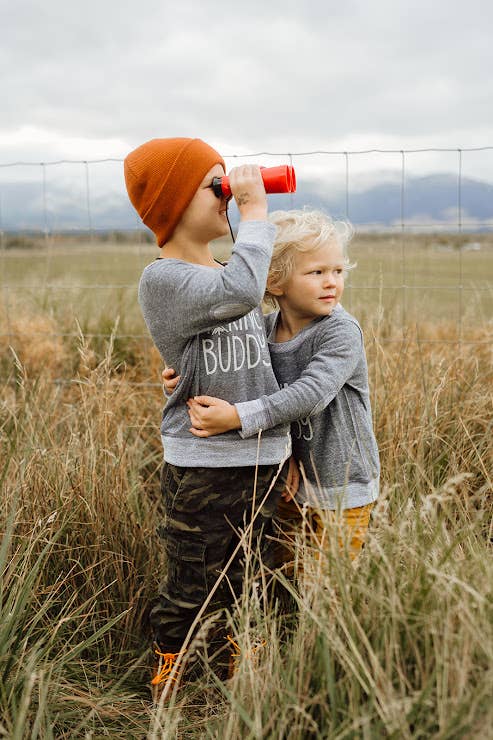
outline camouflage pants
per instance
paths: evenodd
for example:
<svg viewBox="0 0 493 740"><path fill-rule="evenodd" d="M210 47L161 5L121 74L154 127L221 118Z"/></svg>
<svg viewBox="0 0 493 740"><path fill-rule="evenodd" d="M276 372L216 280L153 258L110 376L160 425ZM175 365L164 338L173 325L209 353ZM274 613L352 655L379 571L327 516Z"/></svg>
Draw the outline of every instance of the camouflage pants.
<svg viewBox="0 0 493 740"><path fill-rule="evenodd" d="M159 529L164 542L167 571L158 596L150 613L150 620L156 642L165 652L178 652L193 622L222 570L238 545L239 538L252 519L252 510L256 512L278 472L278 466L258 466L255 488L256 467L228 468L195 468L177 467L165 462L161 476L161 487L166 513L165 525ZM269 536L273 535L272 518L277 508L286 477L286 465L277 478L270 493L255 519L248 537L252 553L260 552L263 563L270 567L274 564L274 545ZM208 614L231 604L236 596L241 596L244 567L244 548L240 547L206 610Z"/></svg>

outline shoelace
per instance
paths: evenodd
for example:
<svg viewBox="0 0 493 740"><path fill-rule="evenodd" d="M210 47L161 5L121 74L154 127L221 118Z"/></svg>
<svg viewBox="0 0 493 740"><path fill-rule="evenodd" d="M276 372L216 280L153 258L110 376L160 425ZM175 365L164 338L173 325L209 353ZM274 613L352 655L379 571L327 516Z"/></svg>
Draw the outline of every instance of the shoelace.
<svg viewBox="0 0 493 740"><path fill-rule="evenodd" d="M241 655L241 649L238 645L233 639L230 635L227 635L227 640L233 645L237 652L231 652L231 658L236 669L239 659Z"/></svg>
<svg viewBox="0 0 493 740"><path fill-rule="evenodd" d="M241 650L240 646L236 643L230 635L227 635L227 639L232 645L236 650L236 652L231 652L231 657L236 668L238 665L239 659L241 656ZM266 645L266 641L264 639L252 648L250 657L254 656L258 650L260 648Z"/></svg>
<svg viewBox="0 0 493 740"><path fill-rule="evenodd" d="M156 676L152 679L151 684L153 685L157 685L163 682L169 678L171 681L176 682L176 676L170 677L170 674L177 659L181 655L186 651L182 651L177 653L163 653L156 649L155 653L163 659L163 663L160 670Z"/></svg>

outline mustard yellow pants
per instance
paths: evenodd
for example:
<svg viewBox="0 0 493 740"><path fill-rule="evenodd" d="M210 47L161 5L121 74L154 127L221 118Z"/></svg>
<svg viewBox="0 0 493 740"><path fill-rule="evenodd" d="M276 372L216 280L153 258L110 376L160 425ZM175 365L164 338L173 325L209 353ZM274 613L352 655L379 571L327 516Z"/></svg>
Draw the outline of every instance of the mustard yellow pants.
<svg viewBox="0 0 493 740"><path fill-rule="evenodd" d="M374 504L370 503L364 506L335 511L308 507L301 509L294 500L287 502L282 498L277 511L276 522L279 532L279 551L278 562L285 565L288 572L292 572L295 555L295 544L301 533L303 545L309 548L316 559L320 559L323 555L327 556L333 550L336 542L339 552L347 552L352 562L356 559L363 546L368 528L370 517Z"/></svg>

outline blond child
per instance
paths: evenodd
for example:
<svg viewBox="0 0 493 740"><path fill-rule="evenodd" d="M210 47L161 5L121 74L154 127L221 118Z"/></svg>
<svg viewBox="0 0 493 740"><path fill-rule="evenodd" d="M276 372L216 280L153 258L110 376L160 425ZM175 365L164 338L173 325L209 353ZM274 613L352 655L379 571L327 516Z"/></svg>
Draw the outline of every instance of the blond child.
<svg viewBox="0 0 493 740"><path fill-rule="evenodd" d="M281 391L246 402L229 403L209 396L195 396L188 404L193 434L202 438L236 428L242 440L286 422L291 422L293 454L302 472L296 501L280 502L280 516L294 524L305 511L314 547L319 551L329 549L328 523L335 523L340 547L346 548L353 560L362 547L372 507L379 491L379 455L373 430L368 385L368 374L362 332L358 322L341 305L346 273L350 266L345 251L352 232L349 224L333 221L321 212L304 210L272 213L269 220L278 228L267 283L267 298L278 305L279 310L265 317L271 360Z"/></svg>

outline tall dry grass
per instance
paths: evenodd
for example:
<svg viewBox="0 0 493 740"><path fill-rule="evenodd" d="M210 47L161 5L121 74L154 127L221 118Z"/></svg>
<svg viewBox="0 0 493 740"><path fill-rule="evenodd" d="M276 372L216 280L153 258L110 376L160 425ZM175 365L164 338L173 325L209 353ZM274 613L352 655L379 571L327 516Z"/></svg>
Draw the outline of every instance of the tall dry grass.
<svg viewBox="0 0 493 740"><path fill-rule="evenodd" d="M3 347L3 366L9 378L1 389L0 516L2 539L0 550L0 735L8 738L133 737L290 738L487 738L493 725L492 618L492 381L491 346L420 343L410 327L404 342L380 343L368 330L367 342L376 430L382 456L382 489L366 548L356 570L334 550L314 575L310 568L294 584L280 578L293 614L284 617L265 607L252 583L246 584L245 597L231 617L231 630L245 655L259 634L267 640L256 665L245 659L231 682L220 685L212 675L178 693L171 707L153 707L148 690L148 640L146 612L164 564L155 528L161 517L158 470L162 461L158 428L162 398L159 390L131 384L157 378L158 362L136 344L92 343L81 335L78 342L47 336L36 345L36 336ZM452 336L446 325L429 329L430 337ZM66 384L54 383L61 373L74 379ZM489 336L487 329L478 330L478 338Z"/></svg>

